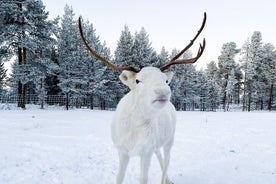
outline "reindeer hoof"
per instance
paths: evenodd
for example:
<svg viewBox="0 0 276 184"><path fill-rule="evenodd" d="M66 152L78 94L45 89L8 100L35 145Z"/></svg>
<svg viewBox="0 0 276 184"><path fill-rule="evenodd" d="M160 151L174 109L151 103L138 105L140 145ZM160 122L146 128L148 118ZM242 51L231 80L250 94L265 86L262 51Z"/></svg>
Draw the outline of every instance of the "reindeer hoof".
<svg viewBox="0 0 276 184"><path fill-rule="evenodd" d="M173 184L173 182L168 179L166 179L166 183L164 184Z"/></svg>

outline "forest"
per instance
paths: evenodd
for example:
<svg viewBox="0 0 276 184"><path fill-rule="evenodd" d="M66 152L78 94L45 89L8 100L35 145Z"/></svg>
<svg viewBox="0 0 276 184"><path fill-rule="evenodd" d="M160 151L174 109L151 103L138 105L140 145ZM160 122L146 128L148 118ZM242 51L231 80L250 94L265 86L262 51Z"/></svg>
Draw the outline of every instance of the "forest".
<svg viewBox="0 0 276 184"><path fill-rule="evenodd" d="M66 4L63 15L52 20L48 20L48 14L42 0L2 0L0 6L0 104L16 103L19 108L26 108L26 104L31 103L39 105L44 108L45 104L63 106L67 108L114 109L121 98L130 90L120 82L118 77L120 73L112 70L90 55L85 48L79 35L78 24L73 8ZM246 40L241 48L238 48L236 43L232 41L223 44L217 61L202 61L208 63L205 69L198 69L192 64L183 65L170 68L175 74L171 84L172 94L171 100L177 110L188 111L192 110L213 111L220 109L226 111L235 108L243 111L262 110L276 110L276 51L273 43L262 43L262 35L260 31L255 31ZM132 34L126 25L120 35L116 49L113 55L105 42L101 41L100 37L92 23L87 20L83 20L84 32L91 47L103 56L117 65L130 65L135 67L148 66L160 67L178 52L177 48L168 52L164 46L159 53L151 45L150 39L144 27ZM9 76L4 63L13 61ZM192 52L188 51L181 57L188 58L193 56Z"/></svg>

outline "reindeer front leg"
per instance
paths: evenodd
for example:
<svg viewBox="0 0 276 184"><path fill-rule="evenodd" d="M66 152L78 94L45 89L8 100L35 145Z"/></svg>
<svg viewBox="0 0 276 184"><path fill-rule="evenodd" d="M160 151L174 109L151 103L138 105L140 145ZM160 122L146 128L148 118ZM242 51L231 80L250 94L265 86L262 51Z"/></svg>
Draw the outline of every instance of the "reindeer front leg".
<svg viewBox="0 0 276 184"><path fill-rule="evenodd" d="M158 159L160 166L162 170L162 179L161 184L173 184L169 179L167 175L167 168L165 171L164 166L165 165L167 165L166 167L168 168L168 164L165 163L164 159L163 159L161 154L160 151L161 150L156 150L155 153Z"/></svg>
<svg viewBox="0 0 276 184"><path fill-rule="evenodd" d="M171 144L164 146L164 152L163 167L162 179L161 184L173 184L169 179L167 175L168 165L169 167L170 156L170 152L172 144Z"/></svg>
<svg viewBox="0 0 276 184"><path fill-rule="evenodd" d="M140 184L147 184L148 178L148 176L149 168L152 156L152 153L149 153L141 155L141 164L140 179Z"/></svg>
<svg viewBox="0 0 276 184"><path fill-rule="evenodd" d="M125 174L126 169L129 161L129 156L126 154L119 151L119 171L117 177L117 184L122 184Z"/></svg>

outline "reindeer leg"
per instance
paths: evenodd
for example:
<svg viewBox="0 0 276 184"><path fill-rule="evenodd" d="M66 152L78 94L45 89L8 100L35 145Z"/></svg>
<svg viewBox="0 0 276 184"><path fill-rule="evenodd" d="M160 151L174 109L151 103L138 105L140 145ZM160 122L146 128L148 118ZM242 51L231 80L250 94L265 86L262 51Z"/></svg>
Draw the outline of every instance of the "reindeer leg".
<svg viewBox="0 0 276 184"><path fill-rule="evenodd" d="M147 184L148 178L148 176L149 168L152 156L152 153L148 153L146 154L142 154L141 157L141 163L140 184Z"/></svg>
<svg viewBox="0 0 276 184"><path fill-rule="evenodd" d="M117 184L122 184L125 174L126 169L129 161L129 157L128 155L121 152L119 152L119 171L117 177Z"/></svg>
<svg viewBox="0 0 276 184"><path fill-rule="evenodd" d="M163 160L160 150L158 149L159 150L155 150L155 154L158 159L160 166L163 172Z"/></svg>
<svg viewBox="0 0 276 184"><path fill-rule="evenodd" d="M163 167L162 180L161 184L173 184L169 179L167 175L168 165L169 167L170 155L171 145L172 147L171 143L170 145L165 145L164 148L164 154Z"/></svg>

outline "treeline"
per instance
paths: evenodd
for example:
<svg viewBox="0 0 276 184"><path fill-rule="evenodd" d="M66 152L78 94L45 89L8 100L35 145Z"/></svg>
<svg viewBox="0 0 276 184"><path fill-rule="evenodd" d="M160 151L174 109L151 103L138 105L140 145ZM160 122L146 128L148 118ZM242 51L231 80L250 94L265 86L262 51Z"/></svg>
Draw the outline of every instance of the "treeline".
<svg viewBox="0 0 276 184"><path fill-rule="evenodd" d="M67 109L75 104L76 99L89 99L92 109L95 100L101 104L101 108L114 108L120 99L128 90L118 79L119 73L108 68L88 54L82 43L78 30L77 22L72 7L65 5L63 17L48 21L48 15L42 2L38 0L3 0L0 5L0 95L18 95L18 107L25 108L27 95L36 95L42 105L48 97L54 95L63 96ZM274 45L262 43L261 33L257 31L244 43L243 48L238 48L234 42L224 43L217 62L213 61L209 62L206 70L197 70L193 64L170 67L175 74L171 84L172 92L172 101L178 110L214 110L221 108L227 111L231 105L238 105L244 110L271 110L275 105L275 98L276 92L275 88L276 58L276 53ZM177 53L177 48L170 52L163 47L159 54L152 48L147 31L143 28L133 34L126 25L122 31L113 58L109 48L99 38L92 23L86 20L83 24L84 32L91 47L107 59L118 65L129 65L139 68L143 66L161 66ZM3 63L11 60L15 60L11 69L11 75L7 78L7 71L4 67ZM187 52L182 56L186 58L192 57L192 52Z"/></svg>

